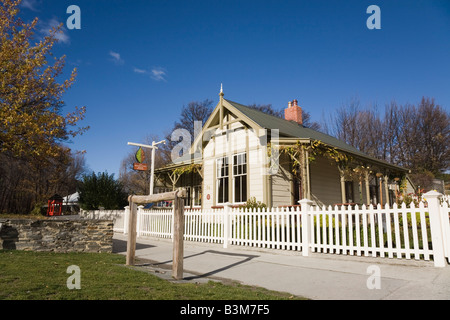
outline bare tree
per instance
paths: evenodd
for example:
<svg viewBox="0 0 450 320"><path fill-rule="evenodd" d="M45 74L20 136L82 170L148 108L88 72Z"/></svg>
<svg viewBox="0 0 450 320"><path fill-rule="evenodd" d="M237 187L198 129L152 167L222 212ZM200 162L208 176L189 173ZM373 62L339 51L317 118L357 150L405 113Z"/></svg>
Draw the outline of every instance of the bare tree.
<svg viewBox="0 0 450 320"><path fill-rule="evenodd" d="M417 127L417 133L414 137L416 142L412 149L417 150L412 158L412 167L429 171L436 174L440 171L448 169L450 164L450 113L445 111L441 106L435 104L434 99L426 98L422 98L421 102L415 110L416 112L415 116Z"/></svg>
<svg viewBox="0 0 450 320"><path fill-rule="evenodd" d="M353 99L346 105L342 105L331 118L331 134L342 140L348 144L353 146L363 152L375 157L380 157L380 152L383 148L383 139L381 138L383 131L382 121L378 114L377 107L373 106L363 109L358 99Z"/></svg>
<svg viewBox="0 0 450 320"><path fill-rule="evenodd" d="M47 199L56 193L65 196L77 192L78 182L81 176L86 170L84 155L80 153L62 153L59 157L43 163L30 162L28 158L14 156L6 152L0 154L0 212L26 214L31 212L34 208L37 213L41 206L45 204Z"/></svg>
<svg viewBox="0 0 450 320"><path fill-rule="evenodd" d="M134 170L134 165L137 161L135 156L137 149L134 149L128 153L122 161L119 174L119 180L128 194L135 194L142 195L149 194L150 187L149 185L150 181L151 155L151 150L147 149L144 149L145 156L142 163L147 164L148 170L146 171L142 171ZM161 149L155 150L155 168L160 168L169 162L165 158L165 153ZM153 141L161 141L156 135L149 135L144 139L143 144L151 145ZM158 147L163 146L161 143Z"/></svg>
<svg viewBox="0 0 450 320"><path fill-rule="evenodd" d="M201 101L194 101L190 102L182 108L179 120L175 122L171 130L165 134L166 144L160 147L164 160L169 164L172 160L172 151L177 144L180 143L180 139L190 139L191 144L193 142L199 132L195 132L196 130L201 130L203 126L213 111L213 101L208 99ZM183 129L179 132L183 131L186 132L179 140L172 140L172 134L178 129ZM198 123L196 128L196 122Z"/></svg>
<svg viewBox="0 0 450 320"><path fill-rule="evenodd" d="M412 169L416 177L423 172L429 180L430 173L434 176L450 168L450 114L441 107L435 103L434 99L424 97L417 106L409 104L399 105L394 101L387 105L382 116L376 106L362 108L358 99L354 99L337 110L325 126L331 134L360 150L370 155L383 160Z"/></svg>

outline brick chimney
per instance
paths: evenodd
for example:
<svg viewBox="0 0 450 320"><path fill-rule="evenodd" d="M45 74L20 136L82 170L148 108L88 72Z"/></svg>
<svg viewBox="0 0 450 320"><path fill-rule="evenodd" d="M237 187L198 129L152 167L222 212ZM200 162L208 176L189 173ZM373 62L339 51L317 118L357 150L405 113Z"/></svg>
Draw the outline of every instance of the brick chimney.
<svg viewBox="0 0 450 320"><path fill-rule="evenodd" d="M301 107L298 106L298 102L295 98L293 101L288 103L288 108L285 109L285 119L291 121L293 121L301 125L302 125L303 121L302 120L302 111Z"/></svg>

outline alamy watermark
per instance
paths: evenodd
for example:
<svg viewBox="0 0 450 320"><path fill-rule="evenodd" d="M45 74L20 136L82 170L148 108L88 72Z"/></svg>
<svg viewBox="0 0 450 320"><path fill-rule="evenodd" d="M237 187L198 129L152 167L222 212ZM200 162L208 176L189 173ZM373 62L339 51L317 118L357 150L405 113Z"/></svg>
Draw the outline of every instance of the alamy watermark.
<svg viewBox="0 0 450 320"><path fill-rule="evenodd" d="M81 271L79 266L75 265L72 265L67 268L66 273L71 274L67 279L66 285L69 290L77 289L81 289Z"/></svg>
<svg viewBox="0 0 450 320"><path fill-rule="evenodd" d="M374 265L370 265L367 269L365 273L370 274L366 282L366 285L369 290L377 289L381 289L381 270L379 266Z"/></svg>
<svg viewBox="0 0 450 320"><path fill-rule="evenodd" d="M67 18L66 25L69 30L81 29L81 8L77 5L71 5L67 8L66 13L71 15ZM367 28L371 30L376 29L381 29L381 8L377 5L371 5L367 7L366 13L371 15L367 19L366 24Z"/></svg>
<svg viewBox="0 0 450 320"><path fill-rule="evenodd" d="M375 5L371 5L367 8L366 13L372 15L367 18L366 24L367 28L371 30L376 29L381 29L381 10L379 6Z"/></svg>
<svg viewBox="0 0 450 320"><path fill-rule="evenodd" d="M68 18L66 22L66 25L69 30L77 29L81 29L81 10L79 6L75 5L71 5L67 8L66 12L67 14L71 14Z"/></svg>
<svg viewBox="0 0 450 320"><path fill-rule="evenodd" d="M214 129L202 131L202 121L194 121L194 138L187 129L180 128L173 131L170 138L172 142L179 142L172 148L171 155L171 159L173 163L198 159L203 159L203 156L208 157L212 154L216 156L228 157L234 155L237 150L245 150L247 147L251 155L247 155L247 160L250 166L260 166L262 175L272 175L277 174L279 167L279 129L250 129L239 128L220 131L216 133ZM214 143L211 150L203 150L202 143L211 141L214 137ZM205 151L209 154L204 154Z"/></svg>

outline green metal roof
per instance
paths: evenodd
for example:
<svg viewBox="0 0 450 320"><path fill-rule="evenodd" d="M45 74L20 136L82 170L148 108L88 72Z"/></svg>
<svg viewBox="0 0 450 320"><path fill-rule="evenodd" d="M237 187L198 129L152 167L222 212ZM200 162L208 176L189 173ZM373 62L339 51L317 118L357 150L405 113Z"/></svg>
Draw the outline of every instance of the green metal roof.
<svg viewBox="0 0 450 320"><path fill-rule="evenodd" d="M322 141L324 143L340 149L354 153L365 155L355 148L336 138L318 131L307 128L293 121L289 121L275 116L269 115L260 111L232 101L226 100L228 102L245 115L251 119L263 128L270 129L278 129L280 137L292 137L305 139L318 140Z"/></svg>
<svg viewBox="0 0 450 320"><path fill-rule="evenodd" d="M263 128L270 129L278 129L280 138L284 137L304 139L318 140L328 145L349 153L358 156L393 167L404 170L406 169L386 162L372 157L364 153L342 141L332 136L326 134L303 126L293 121L289 121L281 118L264 113L260 111L232 101L225 100L240 112Z"/></svg>

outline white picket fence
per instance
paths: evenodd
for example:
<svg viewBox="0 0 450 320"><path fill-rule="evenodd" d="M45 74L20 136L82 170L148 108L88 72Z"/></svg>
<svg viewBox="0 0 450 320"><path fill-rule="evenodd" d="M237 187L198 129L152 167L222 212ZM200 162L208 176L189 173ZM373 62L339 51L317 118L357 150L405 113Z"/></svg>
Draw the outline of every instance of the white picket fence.
<svg viewBox="0 0 450 320"><path fill-rule="evenodd" d="M445 258L450 259L450 224L449 220L450 210L447 202L440 203L438 198L430 194L425 205L422 201L418 206L390 206L334 207L322 208L311 206L310 200L302 200L302 208L278 208L259 210L246 210L227 206L223 209L197 210L185 210L185 219L184 240L191 241L221 243L225 248L229 245L247 246L264 248L301 251L305 257L311 252L334 254L422 260L433 260L436 266L446 266ZM167 238L172 238L172 211L148 210L138 207L137 235ZM125 214L124 231L126 231L127 217Z"/></svg>

